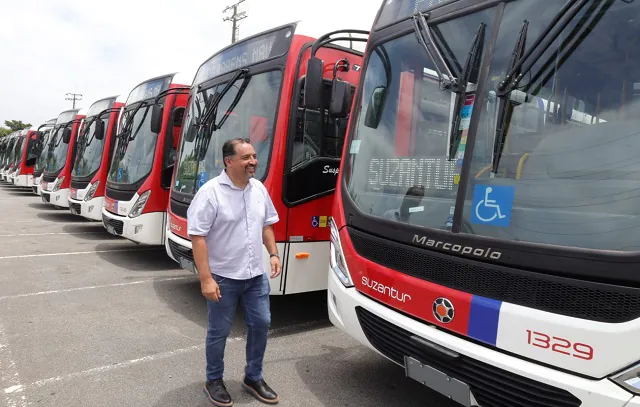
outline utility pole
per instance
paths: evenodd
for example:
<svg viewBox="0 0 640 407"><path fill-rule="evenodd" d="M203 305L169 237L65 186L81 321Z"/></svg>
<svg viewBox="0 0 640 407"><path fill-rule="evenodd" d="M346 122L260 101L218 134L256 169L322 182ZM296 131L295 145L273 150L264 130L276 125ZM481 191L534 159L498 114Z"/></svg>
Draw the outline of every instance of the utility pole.
<svg viewBox="0 0 640 407"><path fill-rule="evenodd" d="M238 40L239 29L237 26L237 22L247 17L246 12L242 12L238 13L237 10L238 5L244 2L246 0L239 0L238 2L232 5L226 7L223 11L224 13L231 9L233 10L233 14L231 16L223 18L223 21L232 21L232 43L234 43Z"/></svg>
<svg viewBox="0 0 640 407"><path fill-rule="evenodd" d="M73 109L75 109L76 101L78 101L82 100L82 94L72 93L67 93L66 96L72 96L70 97L65 98L65 100L72 100L73 102Z"/></svg>

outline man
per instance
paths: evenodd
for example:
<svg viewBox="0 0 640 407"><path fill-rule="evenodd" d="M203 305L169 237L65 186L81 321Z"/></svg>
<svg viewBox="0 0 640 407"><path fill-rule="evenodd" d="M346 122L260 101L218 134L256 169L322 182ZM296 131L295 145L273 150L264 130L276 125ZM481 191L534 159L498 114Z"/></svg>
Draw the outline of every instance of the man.
<svg viewBox="0 0 640 407"><path fill-rule="evenodd" d="M207 299L209 320L206 341L206 381L203 391L210 402L215 406L224 407L232 406L233 402L223 382L225 344L234 318L237 303L241 300L247 325L246 366L242 386L263 403L277 404L280 398L265 382L262 375L262 367L270 323L269 282L263 266L262 245L266 247L270 256L271 278L277 277L282 272L272 225L280 220L264 184L253 178L258 164L255 151L248 139L233 139L223 143L222 152L225 168L220 175L208 181L197 192L188 210L188 233L192 241L193 253L201 284L201 292Z"/></svg>

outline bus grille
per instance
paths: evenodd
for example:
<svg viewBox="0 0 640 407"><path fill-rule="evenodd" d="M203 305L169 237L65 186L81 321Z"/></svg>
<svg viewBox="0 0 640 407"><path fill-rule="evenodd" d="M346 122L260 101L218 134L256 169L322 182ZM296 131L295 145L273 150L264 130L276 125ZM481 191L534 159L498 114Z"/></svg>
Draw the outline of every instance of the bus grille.
<svg viewBox="0 0 640 407"><path fill-rule="evenodd" d="M640 289L623 287L581 280L576 280L499 266L485 265L474 261L461 259L448 255L417 248L383 239L349 228L349 235L358 254L372 261L402 273L427 281L464 292L539 310L572 317L601 322L614 323L626 322L640 317Z"/></svg>
<svg viewBox="0 0 640 407"><path fill-rule="evenodd" d="M193 262L194 260L193 254L192 250L186 247L182 246L174 241L168 238L169 247L174 258L179 261L180 258L183 258Z"/></svg>
<svg viewBox="0 0 640 407"><path fill-rule="evenodd" d="M72 203L74 202L69 201L69 205L70 211L74 214L80 215L81 213L81 204L77 203Z"/></svg>
<svg viewBox="0 0 640 407"><path fill-rule="evenodd" d="M104 215L103 216L103 223L105 227L109 226L113 227L116 234L118 235L122 235L123 233L124 224L121 220L113 219Z"/></svg>
<svg viewBox="0 0 640 407"><path fill-rule="evenodd" d="M462 355L454 359L441 354L437 351L428 351L422 346L411 340L411 333L377 316L361 307L356 307L357 317L365 335L374 348L399 365L404 366L404 356L410 356L431 367L438 370L447 375L462 381L470 387L478 403L484 407L546 407L550 406L559 407L575 407L581 405L581 401L569 392L504 370L477 360Z"/></svg>

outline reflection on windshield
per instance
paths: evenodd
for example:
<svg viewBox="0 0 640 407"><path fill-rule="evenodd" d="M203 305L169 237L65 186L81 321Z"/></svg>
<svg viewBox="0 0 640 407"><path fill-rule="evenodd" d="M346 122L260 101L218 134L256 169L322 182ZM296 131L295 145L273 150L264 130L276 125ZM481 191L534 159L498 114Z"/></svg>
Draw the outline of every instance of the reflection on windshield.
<svg viewBox="0 0 640 407"><path fill-rule="evenodd" d="M69 148L69 144L63 141L63 136L66 126L61 126L54 135L49 146L49 152L47 155L44 172L49 173L55 173L62 170L66 162Z"/></svg>
<svg viewBox="0 0 640 407"><path fill-rule="evenodd" d="M36 152L38 158L37 158L36 162L35 171L43 171L44 167L46 166L46 162L49 149L49 143L52 137L53 129L51 129L44 132L41 139Z"/></svg>
<svg viewBox="0 0 640 407"><path fill-rule="evenodd" d="M121 184L134 184L140 181L150 173L152 167L158 134L151 131L150 127L151 113L151 106L146 104L141 107L137 104L125 111L123 116L122 123L126 124L130 119L131 123L128 127L131 131L123 132L121 131L116 141L115 150L112 163L108 175L108 181ZM131 120L131 116L135 111L135 114Z"/></svg>
<svg viewBox="0 0 640 407"><path fill-rule="evenodd" d="M106 118L93 120L90 125L78 140L77 156L73 171L73 175L77 177L88 177L97 171L100 166L102 158L104 143L107 137L106 133L101 140L95 139L95 135L98 120L102 121L105 133L108 125L109 116L104 117Z"/></svg>
<svg viewBox="0 0 640 407"><path fill-rule="evenodd" d="M196 124L203 113L206 102L216 91L220 92L225 87L226 83L219 84L197 94L190 106L183 130L185 134L192 133L194 141L187 141L188 136L183 138L174 191L192 195L208 180L220 174L224 167L222 160L222 145L227 140L238 137L250 138L257 154L258 164L255 175L256 179L261 179L265 173L273 136L273 129L282 75L281 71L271 71L246 78L246 86L242 94L237 98L239 92L245 79L239 78L221 100L217 110L216 123L220 127L212 132L212 125L202 139L195 137Z"/></svg>
<svg viewBox="0 0 640 407"><path fill-rule="evenodd" d="M441 87L435 67L413 33L381 45L371 56L363 84L362 106L355 137L350 148L350 164L346 174L349 192L357 205L364 213L383 218L437 229L450 230L466 144L471 111L475 98L472 92L461 100L460 140L454 160L449 159L449 137L454 116L453 107L456 101L456 94ZM493 13L491 9L441 24L435 27L439 37L446 39L452 61L465 61L481 22L487 24L486 31L491 33Z"/></svg>
<svg viewBox="0 0 640 407"><path fill-rule="evenodd" d="M639 58L636 47L639 38L640 3L604 2L582 11L561 33L508 97L512 101L513 115L507 129L507 138L497 171L492 174L490 170L495 129L496 105L487 94L488 108L483 113L471 169L476 176L468 186L463 217L472 223L474 233L498 238L587 248L628 251L640 249L637 239L640 223L637 209L640 205L640 141L637 119L640 108L638 93L640 83ZM529 48L562 4L549 5L542 10L530 2L519 1L507 5L491 67L489 92L496 92L498 78L505 75L515 39L514 34L525 19L530 21L526 44Z"/></svg>
<svg viewBox="0 0 640 407"><path fill-rule="evenodd" d="M454 110L452 94L439 90L431 81L433 65L412 34L380 45L389 55L390 66L386 69L380 54L372 54L362 88L362 106L354 139L350 146L351 158L345 175L352 198L362 213L428 228L452 230L455 199L464 198L460 225L453 226L453 231L502 239L593 249L627 251L640 249L637 237L640 227L640 134L637 123L640 112L640 54L635 50L640 34L640 4L615 1L589 3L560 33L513 90L505 96L511 108L504 131L497 131L499 84L513 65L511 60L521 30L526 27L525 54L563 6L564 2L553 2L543 8L535 1L520 0L506 4L493 50L488 76L484 94L471 96L463 110L462 130L468 125L474 105L479 115L476 135L464 134L455 160L448 161L446 140ZM493 10L488 8L481 19L479 12L439 24L438 28L458 61L464 61L479 21L487 23L486 33L494 31ZM506 134L498 167L492 169L497 134ZM470 167L469 180L459 179L464 160Z"/></svg>

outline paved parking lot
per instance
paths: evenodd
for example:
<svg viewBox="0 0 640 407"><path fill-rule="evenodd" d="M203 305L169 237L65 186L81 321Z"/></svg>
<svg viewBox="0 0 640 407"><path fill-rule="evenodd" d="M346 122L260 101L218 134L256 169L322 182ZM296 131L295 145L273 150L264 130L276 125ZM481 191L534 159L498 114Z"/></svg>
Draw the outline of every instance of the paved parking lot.
<svg viewBox="0 0 640 407"><path fill-rule="evenodd" d="M107 234L100 223L89 222L41 202L39 197L0 182L0 406L14 407L37 406L208 406L202 395L206 306L196 278L179 269L166 255L163 248L142 247ZM332 326L327 318L325 293L280 298L272 297L272 331L265 360L265 378L281 396L283 406L418 406L438 407L451 406L443 398L405 377L403 370L362 346ZM242 316L238 315L226 352L226 381L236 405L263 406L239 388L245 361Z"/></svg>

